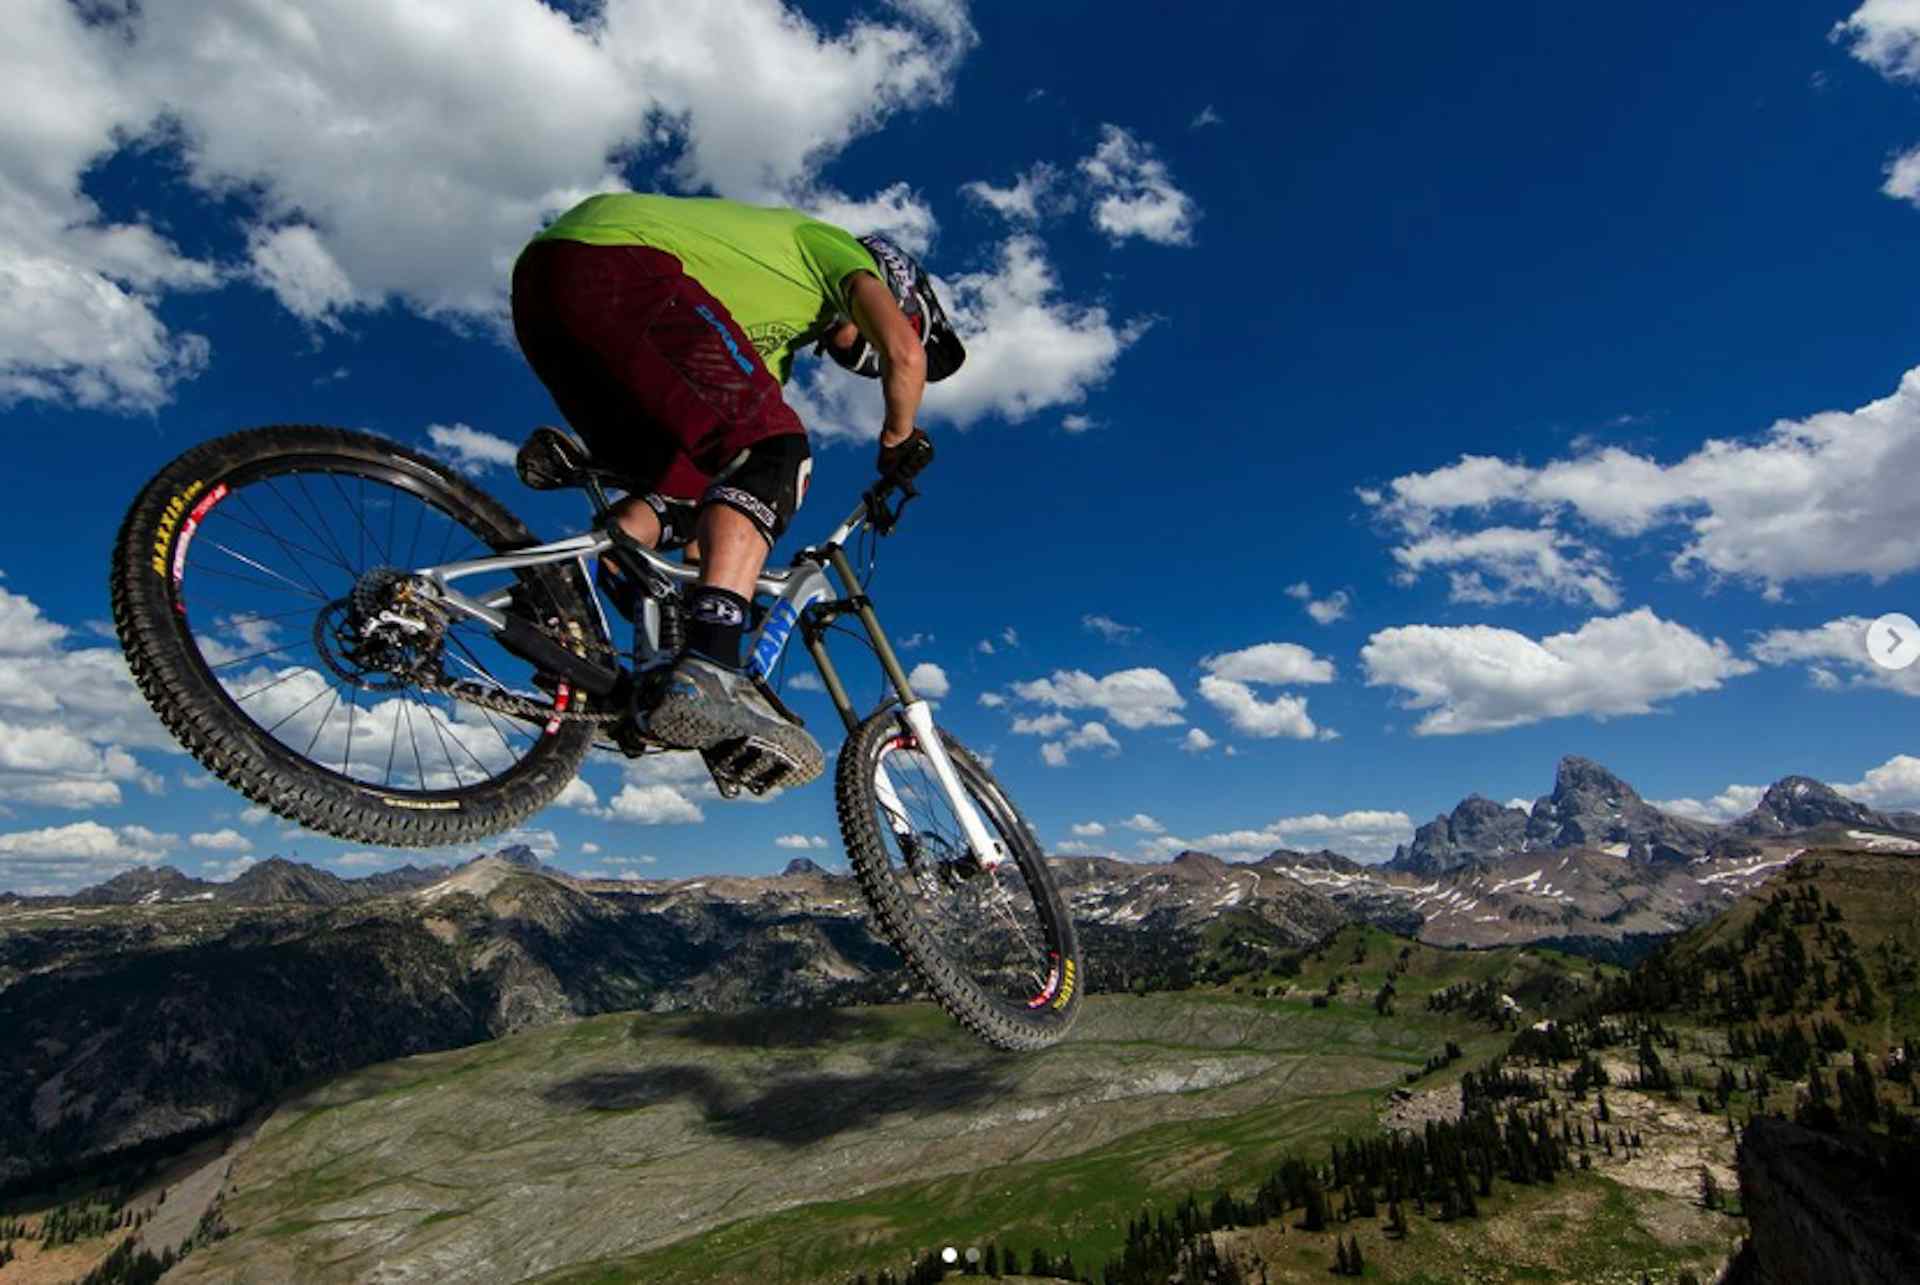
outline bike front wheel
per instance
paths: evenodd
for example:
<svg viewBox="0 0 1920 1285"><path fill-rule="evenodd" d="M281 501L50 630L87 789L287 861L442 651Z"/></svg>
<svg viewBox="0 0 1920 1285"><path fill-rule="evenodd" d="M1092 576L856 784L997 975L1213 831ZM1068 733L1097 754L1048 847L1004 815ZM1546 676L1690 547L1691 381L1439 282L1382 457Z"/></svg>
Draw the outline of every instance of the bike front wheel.
<svg viewBox="0 0 1920 1285"><path fill-rule="evenodd" d="M869 716L842 750L835 780L838 815L852 868L882 930L944 1010L990 1045L1016 1051L1042 1048L1062 1039L1077 1018L1085 972L1073 926L1036 837L985 765L944 731L941 740L972 807L1008 856L995 867L984 866L971 851L955 809L914 732L896 707Z"/></svg>

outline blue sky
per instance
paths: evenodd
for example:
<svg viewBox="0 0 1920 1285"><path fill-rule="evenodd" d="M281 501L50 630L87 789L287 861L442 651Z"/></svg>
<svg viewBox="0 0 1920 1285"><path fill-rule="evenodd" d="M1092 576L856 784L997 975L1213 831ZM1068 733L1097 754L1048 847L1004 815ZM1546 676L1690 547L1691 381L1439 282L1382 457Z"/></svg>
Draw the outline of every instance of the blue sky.
<svg viewBox="0 0 1920 1285"><path fill-rule="evenodd" d="M584 516L571 497L527 496L496 458L553 408L500 329L508 263L545 214L617 184L792 204L923 247L970 339L969 367L926 400L940 455L872 587L885 624L944 679L941 720L984 753L1054 849L1159 856L1193 844L1236 857L1321 845L1373 860L1467 793L1533 798L1562 753L1584 753L1696 816L1734 816L1781 774L1810 773L1881 807L1920 807L1920 669L1877 670L1860 642L1866 619L1920 607L1920 101L1920 10L1909 0L1751 6L1679 16L1670 5L1556 6L1214 6L1171 23L1144 5L799 4L625 0L553 8L528 0L198 4L192 14L83 23L63 0L26 0L0 64L16 98L0 129L0 408L14 460L0 543L0 887L71 888L138 861L221 875L277 852L357 873L410 858L291 832L203 774L144 713L104 632L106 558L124 506L162 463L195 442L250 423L331 422L434 447L551 534ZM522 835L563 868L656 876L776 870L790 856L839 857L826 783L765 804L721 803L685 768L594 759L579 790ZM803 365L791 393L816 434L816 485L796 530L824 532L870 476L873 387ZM816 729L835 726L823 697L791 693Z"/></svg>

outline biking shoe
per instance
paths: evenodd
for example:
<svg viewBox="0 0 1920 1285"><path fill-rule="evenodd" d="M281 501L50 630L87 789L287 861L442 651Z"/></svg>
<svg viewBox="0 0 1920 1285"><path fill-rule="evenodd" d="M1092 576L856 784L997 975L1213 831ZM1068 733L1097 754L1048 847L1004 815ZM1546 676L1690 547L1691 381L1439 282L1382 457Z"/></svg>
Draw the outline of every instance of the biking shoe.
<svg viewBox="0 0 1920 1285"><path fill-rule="evenodd" d="M814 780L824 771L824 755L817 741L801 728L777 716L743 672L690 653L682 656L666 676L662 694L648 717L648 732L656 741L672 747L707 751L726 746L724 758L737 762L742 751L756 751L759 761L747 781L756 794L772 788L792 788Z"/></svg>

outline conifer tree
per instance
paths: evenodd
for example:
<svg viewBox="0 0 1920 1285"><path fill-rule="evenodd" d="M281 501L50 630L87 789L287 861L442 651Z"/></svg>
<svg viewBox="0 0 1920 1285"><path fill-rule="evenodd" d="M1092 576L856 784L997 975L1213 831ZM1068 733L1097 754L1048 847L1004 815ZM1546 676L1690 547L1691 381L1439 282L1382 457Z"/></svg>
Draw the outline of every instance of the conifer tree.
<svg viewBox="0 0 1920 1285"><path fill-rule="evenodd" d="M1350 1263L1346 1245L1344 1241L1336 1236L1336 1257L1334 1267L1335 1274L1345 1276L1350 1274Z"/></svg>

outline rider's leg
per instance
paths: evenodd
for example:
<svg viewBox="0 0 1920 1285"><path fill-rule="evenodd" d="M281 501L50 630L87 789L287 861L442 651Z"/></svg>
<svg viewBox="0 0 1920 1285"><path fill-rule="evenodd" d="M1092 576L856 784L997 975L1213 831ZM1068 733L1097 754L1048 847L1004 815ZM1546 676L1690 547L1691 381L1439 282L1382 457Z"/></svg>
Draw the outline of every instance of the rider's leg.
<svg viewBox="0 0 1920 1285"><path fill-rule="evenodd" d="M642 496L630 495L613 505L611 514L623 533L648 549L656 548L662 531L659 517Z"/></svg>

